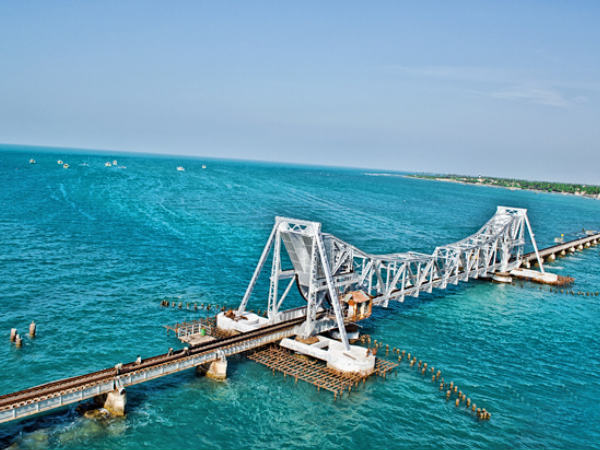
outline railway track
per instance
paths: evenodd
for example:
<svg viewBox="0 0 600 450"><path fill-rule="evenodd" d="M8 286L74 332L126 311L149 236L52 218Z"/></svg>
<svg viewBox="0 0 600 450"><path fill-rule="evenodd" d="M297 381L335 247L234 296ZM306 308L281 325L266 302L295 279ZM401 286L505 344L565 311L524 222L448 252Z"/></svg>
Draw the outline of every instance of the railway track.
<svg viewBox="0 0 600 450"><path fill-rule="evenodd" d="M213 353L219 350L224 349L271 334L300 325L304 320L303 316L251 331L213 341L190 348L185 348L176 352L158 355L145 359L139 364L133 362L125 364L118 370L114 367L82 375L59 380L0 396L0 412L21 405L58 395L67 391L74 391L112 380L116 380L129 374L142 372L165 364L174 363L205 354Z"/></svg>

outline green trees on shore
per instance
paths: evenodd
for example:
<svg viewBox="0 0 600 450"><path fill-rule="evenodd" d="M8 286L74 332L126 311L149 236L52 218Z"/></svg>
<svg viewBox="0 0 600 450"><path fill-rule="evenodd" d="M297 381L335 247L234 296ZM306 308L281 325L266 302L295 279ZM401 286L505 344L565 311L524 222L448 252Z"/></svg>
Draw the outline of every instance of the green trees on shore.
<svg viewBox="0 0 600 450"><path fill-rule="evenodd" d="M486 177L477 177L458 175L412 175L413 177L429 179L444 180L449 180L466 183L476 184L480 184L510 188L514 188L552 192L597 196L600 194L600 186L540 181L532 181L517 179Z"/></svg>

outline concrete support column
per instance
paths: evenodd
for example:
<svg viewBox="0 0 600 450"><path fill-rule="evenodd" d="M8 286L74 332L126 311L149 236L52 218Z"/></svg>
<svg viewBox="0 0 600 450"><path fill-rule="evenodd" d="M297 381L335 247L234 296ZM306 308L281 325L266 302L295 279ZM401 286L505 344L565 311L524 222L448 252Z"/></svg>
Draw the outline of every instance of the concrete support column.
<svg viewBox="0 0 600 450"><path fill-rule="evenodd" d="M580 244L577 246L577 250L581 250L579 251L583 250L583 246L584 245Z"/></svg>
<svg viewBox="0 0 600 450"><path fill-rule="evenodd" d="M550 262L556 261L555 260L556 258L554 253L550 254L547 258L547 261Z"/></svg>
<svg viewBox="0 0 600 450"><path fill-rule="evenodd" d="M560 252L560 256L564 257L565 255L566 257L566 252L567 251L563 250Z"/></svg>
<svg viewBox="0 0 600 450"><path fill-rule="evenodd" d="M217 381L224 381L227 377L227 361L226 358L224 358L211 362L206 373L206 376Z"/></svg>
<svg viewBox="0 0 600 450"><path fill-rule="evenodd" d="M124 416L127 401L126 392L124 388L119 388L121 389L116 389L108 393L104 402L104 408L108 411L114 416Z"/></svg>

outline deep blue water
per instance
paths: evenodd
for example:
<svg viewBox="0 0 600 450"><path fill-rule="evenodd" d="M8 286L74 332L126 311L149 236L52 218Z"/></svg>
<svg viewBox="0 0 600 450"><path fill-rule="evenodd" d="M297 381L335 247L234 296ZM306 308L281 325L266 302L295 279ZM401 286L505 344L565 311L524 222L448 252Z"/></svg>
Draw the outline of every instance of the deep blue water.
<svg viewBox="0 0 600 450"><path fill-rule="evenodd" d="M179 342L166 336L162 325L200 316L190 311L158 307L162 298L237 306L277 214L323 222L323 229L370 252L432 251L435 246L457 240L477 230L500 205L526 207L540 247L550 245L556 235L600 226L600 200L409 179L399 176L371 176L372 171L228 161L29 150L14 151L6 145L0 149L0 309L1 394L66 377L161 353ZM367 448L598 448L600 437L600 344L600 298L552 293L535 285L500 285L476 281L375 311L363 330L383 342L408 350L437 368L493 416L489 422L480 422L444 399L435 386L404 366L389 380L369 380L363 388L340 401L300 381L297 385L240 356L230 361L228 381L220 384L187 372L128 389L128 416L104 425L85 419L72 406L52 414L0 426L0 447L87 449L190 448L289 448L312 449ZM550 269L576 278L574 290L600 291L599 247L556 261ZM16 326L23 336L31 319L38 323L38 336L17 350L8 340L9 329ZM266 301L263 285L249 307L265 309ZM126 168L104 167L104 161L115 159ZM71 165L65 170L55 162L60 158Z"/></svg>

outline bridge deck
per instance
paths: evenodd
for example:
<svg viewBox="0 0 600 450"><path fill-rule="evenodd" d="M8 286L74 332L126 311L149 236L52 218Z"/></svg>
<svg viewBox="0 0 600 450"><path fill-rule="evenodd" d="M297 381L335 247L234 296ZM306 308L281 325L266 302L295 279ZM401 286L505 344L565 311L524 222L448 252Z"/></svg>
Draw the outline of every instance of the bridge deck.
<svg viewBox="0 0 600 450"><path fill-rule="evenodd" d="M193 348L160 355L144 360L140 364L130 363L123 365L121 369L111 368L75 377L59 380L13 393L0 396L0 423L6 422L53 409L94 397L122 387L130 386L184 370L219 359L222 355L227 356L251 350L296 334L296 327L302 323L305 318L297 318L231 337L216 340Z"/></svg>
<svg viewBox="0 0 600 450"><path fill-rule="evenodd" d="M540 257L546 257L552 254L559 253L564 250L566 251L572 248L589 243L595 240L597 241L600 240L600 233L589 236L587 236L563 243L560 243L556 245L539 250ZM532 262L536 260L535 252L531 252L523 255L522 260Z"/></svg>

